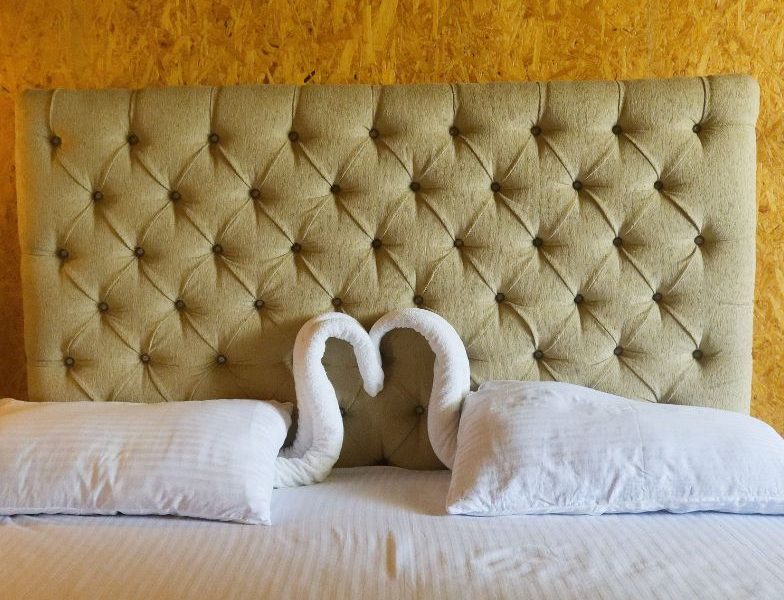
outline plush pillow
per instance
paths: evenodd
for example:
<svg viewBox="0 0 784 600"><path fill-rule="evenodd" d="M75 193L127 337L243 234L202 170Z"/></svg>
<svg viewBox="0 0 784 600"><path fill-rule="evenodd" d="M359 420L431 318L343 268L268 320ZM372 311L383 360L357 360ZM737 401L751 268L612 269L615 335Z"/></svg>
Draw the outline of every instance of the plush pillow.
<svg viewBox="0 0 784 600"><path fill-rule="evenodd" d="M488 382L466 398L459 428L457 453L446 508L451 514L496 515L560 513L587 514L660 511L683 512L706 510L737 513L784 514L784 441L771 427L754 418L722 410L634 401L570 384L547 382Z"/></svg>
<svg viewBox="0 0 784 600"><path fill-rule="evenodd" d="M6 399L0 401L0 515L33 514L163 514L248 523L269 524L276 456L285 439L290 422L290 405L250 400L191 401L156 404L77 402L32 403Z"/></svg>

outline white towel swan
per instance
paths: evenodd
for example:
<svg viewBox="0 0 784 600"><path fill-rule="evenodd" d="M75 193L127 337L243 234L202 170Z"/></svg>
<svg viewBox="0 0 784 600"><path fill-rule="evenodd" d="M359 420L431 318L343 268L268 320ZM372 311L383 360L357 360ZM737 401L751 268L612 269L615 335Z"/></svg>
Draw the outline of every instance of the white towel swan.
<svg viewBox="0 0 784 600"><path fill-rule="evenodd" d="M380 360L379 345L384 335L393 329L408 328L415 330L425 338L435 355L433 382L428 408L428 435L436 455L447 468L451 469L454 463L457 441L457 434L462 403L470 390L470 367L465 347L458 333L445 319L428 310L416 308L407 308L390 312L377 321L370 330L370 337Z"/></svg>
<svg viewBox="0 0 784 600"><path fill-rule="evenodd" d="M299 417L297 434L292 446L283 450L277 460L275 487L292 487L320 482L328 476L339 455L343 440L343 424L335 391L322 363L328 338L337 338L352 344L365 390L371 396L375 396L383 387L383 373L378 345L373 343L364 328L353 317L340 313L326 313L310 320L304 324L296 337L293 356L293 370Z"/></svg>

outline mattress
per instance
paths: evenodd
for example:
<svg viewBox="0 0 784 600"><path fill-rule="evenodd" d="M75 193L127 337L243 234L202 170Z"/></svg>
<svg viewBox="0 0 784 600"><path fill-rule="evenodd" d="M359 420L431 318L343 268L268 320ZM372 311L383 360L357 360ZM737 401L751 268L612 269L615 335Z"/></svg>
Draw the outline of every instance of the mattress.
<svg viewBox="0 0 784 600"><path fill-rule="evenodd" d="M338 468L324 484L273 492L273 526L267 527L159 517L75 517L71 516L7 517L0 520L0 598L188 598L365 599L436 598L679 599L779 599L784 597L784 517L748 516L709 513L584 516L538 516L492 518L448 516L443 509L450 473L413 471L390 467Z"/></svg>

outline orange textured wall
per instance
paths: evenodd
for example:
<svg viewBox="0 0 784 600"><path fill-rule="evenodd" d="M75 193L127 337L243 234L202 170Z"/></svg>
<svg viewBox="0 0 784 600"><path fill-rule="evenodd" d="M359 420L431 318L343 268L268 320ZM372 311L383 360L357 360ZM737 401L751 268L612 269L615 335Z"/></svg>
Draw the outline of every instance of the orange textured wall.
<svg viewBox="0 0 784 600"><path fill-rule="evenodd" d="M0 395L26 396L14 179L14 96L26 87L136 87L179 84L290 83L366 83L656 77L733 72L749 72L759 79L763 92L759 126L758 212L758 254L755 347L754 412L784 432L784 269L784 44L784 7L780 0L458 0L237 0L2 0L0 7Z"/></svg>

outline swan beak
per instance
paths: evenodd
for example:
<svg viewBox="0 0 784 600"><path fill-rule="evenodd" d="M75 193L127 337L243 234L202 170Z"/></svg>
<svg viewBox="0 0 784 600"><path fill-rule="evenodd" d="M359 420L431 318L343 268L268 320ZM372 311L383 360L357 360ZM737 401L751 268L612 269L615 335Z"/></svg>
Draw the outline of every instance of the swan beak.
<svg viewBox="0 0 784 600"><path fill-rule="evenodd" d="M363 387L366 393L371 397L376 397L380 393L383 388L383 380L382 382L365 384Z"/></svg>
<svg viewBox="0 0 784 600"><path fill-rule="evenodd" d="M376 397L383 388L384 386L384 373L380 369L375 372L367 380L363 381L363 388L370 397Z"/></svg>

